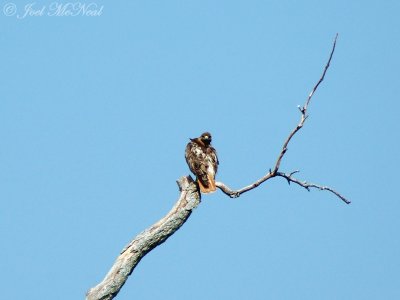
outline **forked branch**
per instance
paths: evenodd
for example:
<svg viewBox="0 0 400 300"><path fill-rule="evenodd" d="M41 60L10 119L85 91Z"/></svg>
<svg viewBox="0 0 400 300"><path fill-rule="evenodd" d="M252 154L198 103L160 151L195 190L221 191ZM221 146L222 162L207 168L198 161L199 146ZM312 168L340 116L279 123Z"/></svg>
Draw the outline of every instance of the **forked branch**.
<svg viewBox="0 0 400 300"><path fill-rule="evenodd" d="M100 283L88 291L86 297L87 300L102 300L113 299L118 293L139 262L145 255L156 247L164 242L180 228L184 224L191 214L192 210L198 206L200 202L200 194L196 185L190 176L186 177L182 177L178 182L180 190L180 197L169 213L159 221L138 235L123 249L106 276ZM307 111L312 97L320 84L323 80L328 69L336 46L337 35L336 35L331 53L322 75L317 83L309 95L304 105L299 108L301 115L300 121L286 139L279 154L274 167L264 176L255 182L237 191L232 190L221 182L215 183L223 192L231 197L238 197L242 194L255 188L269 179L276 177L283 177L290 183L292 182L308 190L312 188L322 190L326 190L334 194L346 203L351 203L346 198L331 188L299 180L293 177L297 171L288 174L279 171L281 162L287 150L287 147L293 136L302 128L307 117Z"/></svg>
<svg viewBox="0 0 400 300"><path fill-rule="evenodd" d="M318 184L311 184L304 181L300 181L292 177L295 172L288 174L280 172L279 171L282 159L287 151L289 143L293 137L303 126L308 116L308 107L313 96L321 83L324 79L331 62L336 46L338 34L336 34L330 54L327 62L320 78L313 88L303 106L302 107L298 107L301 114L299 123L296 126L290 133L284 143L276 161L274 168L269 170L267 174L253 183L238 190L233 190L220 181L215 184L226 194L233 198L239 197L240 195L253 189L268 180L275 177L285 177L289 183L292 182L297 184L307 189L314 188L328 191L334 194L347 204L352 203L330 187L317 185Z"/></svg>

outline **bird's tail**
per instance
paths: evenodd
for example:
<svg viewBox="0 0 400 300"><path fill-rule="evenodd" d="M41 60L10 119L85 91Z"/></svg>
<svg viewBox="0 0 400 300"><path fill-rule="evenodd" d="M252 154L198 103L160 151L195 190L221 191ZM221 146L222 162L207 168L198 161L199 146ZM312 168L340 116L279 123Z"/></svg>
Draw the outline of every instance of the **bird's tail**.
<svg viewBox="0 0 400 300"><path fill-rule="evenodd" d="M199 185L201 193L211 193L216 191L216 188L215 179L208 175L207 176L207 181L208 185L204 184L201 180L198 179L197 181Z"/></svg>

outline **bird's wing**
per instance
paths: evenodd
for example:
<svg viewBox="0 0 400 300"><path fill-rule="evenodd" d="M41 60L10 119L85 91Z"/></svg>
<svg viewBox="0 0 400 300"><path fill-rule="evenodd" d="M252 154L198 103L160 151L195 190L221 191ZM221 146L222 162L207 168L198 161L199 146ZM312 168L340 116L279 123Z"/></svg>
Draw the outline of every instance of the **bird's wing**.
<svg viewBox="0 0 400 300"><path fill-rule="evenodd" d="M201 192L206 193L212 192L216 190L215 181L215 175L217 171L218 165L218 160L216 150L212 147L205 148L201 146L194 141L190 141L186 147L185 156L186 160L191 171L196 175L200 188Z"/></svg>

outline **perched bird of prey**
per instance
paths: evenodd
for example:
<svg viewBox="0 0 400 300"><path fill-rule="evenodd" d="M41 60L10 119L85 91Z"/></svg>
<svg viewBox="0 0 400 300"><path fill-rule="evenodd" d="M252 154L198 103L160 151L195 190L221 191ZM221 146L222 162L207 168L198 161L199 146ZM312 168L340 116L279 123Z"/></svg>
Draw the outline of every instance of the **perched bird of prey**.
<svg viewBox="0 0 400 300"><path fill-rule="evenodd" d="M212 137L209 132L204 132L200 137L192 139L186 146L185 157L188 165L191 171L196 175L199 186L202 193L208 193L216 191L215 178L219 162L217 157L217 153L215 149L211 146Z"/></svg>

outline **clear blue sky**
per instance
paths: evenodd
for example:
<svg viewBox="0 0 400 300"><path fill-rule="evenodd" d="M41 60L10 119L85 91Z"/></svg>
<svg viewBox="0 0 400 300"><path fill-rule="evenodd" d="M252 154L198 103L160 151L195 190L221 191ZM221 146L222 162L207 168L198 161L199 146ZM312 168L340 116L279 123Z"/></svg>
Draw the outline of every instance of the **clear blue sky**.
<svg viewBox="0 0 400 300"><path fill-rule="evenodd" d="M339 33L337 49L326 78L313 99L306 125L293 140L282 164L282 171L300 170L299 178L333 187L353 201L349 207L329 193L316 191L308 192L281 179L275 179L237 199L230 199L220 192L206 196L185 225L165 243L144 257L116 299L232 299L400 299L400 200L398 195L400 83L400 1L126 1L122 4L94 0L98 7L104 6L99 16L50 16L52 1L38 1L31 9L44 8L40 16L24 15L24 8L30 1L16 1L16 14L2 1L0 15L1 68L0 103L0 223L1 243L0 276L2 299L83 299L86 291L102 279L123 247L136 235L167 213L179 196L175 180L190 173L183 156L187 140L206 130L212 132L221 163L218 179L235 188L240 188L265 174L275 161L284 140L299 120L298 104L302 104L319 77L328 57L335 34Z"/></svg>

